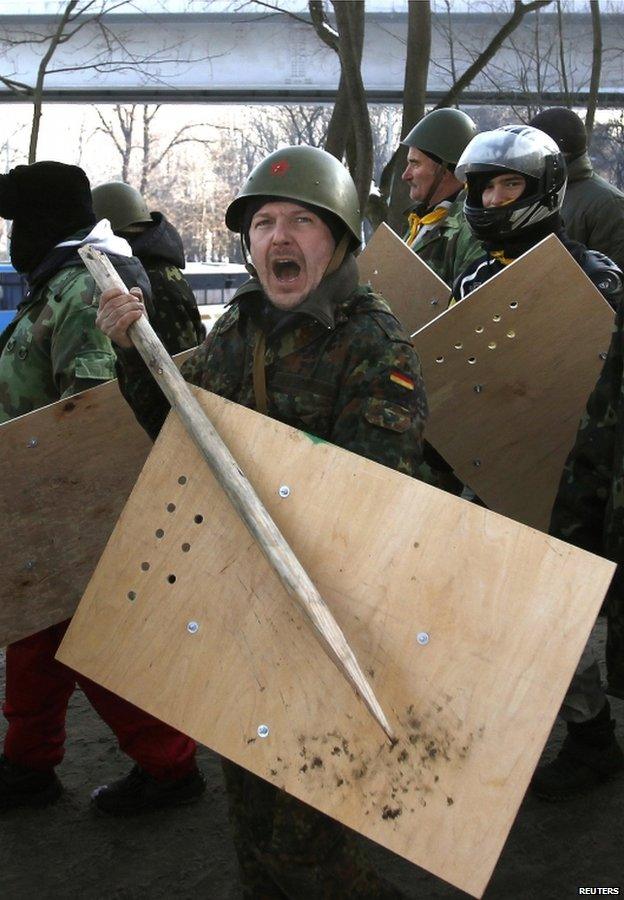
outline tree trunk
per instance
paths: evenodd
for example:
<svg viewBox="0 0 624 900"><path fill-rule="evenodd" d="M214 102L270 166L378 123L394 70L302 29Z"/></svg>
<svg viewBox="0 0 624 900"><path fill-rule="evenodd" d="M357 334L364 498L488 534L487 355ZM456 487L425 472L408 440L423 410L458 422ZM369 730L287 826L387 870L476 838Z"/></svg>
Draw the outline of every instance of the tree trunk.
<svg viewBox="0 0 624 900"><path fill-rule="evenodd" d="M364 33L364 0L352 0L348 4L337 0L333 4L340 38L339 45L339 53L345 84L345 92L348 97L354 147L354 151L349 153L350 170L355 183L362 212L364 215L370 191L373 165L372 133L365 92L361 74L361 63Z"/></svg>
<svg viewBox="0 0 624 900"><path fill-rule="evenodd" d="M585 124L588 136L588 145L591 144L601 76L602 44L601 19L600 14L599 0L590 0L590 6L592 19L593 39L592 65L589 94Z"/></svg>
<svg viewBox="0 0 624 900"><path fill-rule="evenodd" d="M143 152L141 170L140 193L144 196L147 189L148 180L148 176L150 169L150 126L152 117L148 115L148 109L147 105L143 105Z"/></svg>
<svg viewBox="0 0 624 900"><path fill-rule="evenodd" d="M352 126L349 102L344 76L341 74L331 118L328 126L325 149L341 161L345 156L348 137L352 130Z"/></svg>
<svg viewBox="0 0 624 900"><path fill-rule="evenodd" d="M404 138L417 122L424 116L429 63L431 46L431 6L429 0L422 2L408 4L408 25L404 91L404 102L401 131L401 137ZM400 177L406 164L407 148L400 145L380 177L380 192L389 198L388 223L396 231L400 233L404 224L404 211L409 204L409 192Z"/></svg>
<svg viewBox="0 0 624 900"><path fill-rule="evenodd" d="M36 83L33 92L33 115L30 139L28 159L29 165L36 161L38 139L42 114L43 90L47 68L63 36L64 31L78 0L69 0L62 14L56 30L44 55L38 67Z"/></svg>
<svg viewBox="0 0 624 900"><path fill-rule="evenodd" d="M561 0L557 0L558 35L560 66L560 72L566 107L570 108L571 104L564 49L563 26L563 17Z"/></svg>

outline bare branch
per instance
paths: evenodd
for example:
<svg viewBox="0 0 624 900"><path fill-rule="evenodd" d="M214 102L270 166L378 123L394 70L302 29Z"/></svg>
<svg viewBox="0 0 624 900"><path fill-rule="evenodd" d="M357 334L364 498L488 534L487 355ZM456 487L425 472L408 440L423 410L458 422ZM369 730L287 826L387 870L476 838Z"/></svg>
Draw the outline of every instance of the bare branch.
<svg viewBox="0 0 624 900"><path fill-rule="evenodd" d="M520 0L514 0L514 9L512 15L493 37L488 45L449 90L435 107L440 108L450 106L454 104L462 92L484 68L499 50L505 40L518 26L524 17L529 13L548 5L552 0L534 0L528 3L524 3Z"/></svg>

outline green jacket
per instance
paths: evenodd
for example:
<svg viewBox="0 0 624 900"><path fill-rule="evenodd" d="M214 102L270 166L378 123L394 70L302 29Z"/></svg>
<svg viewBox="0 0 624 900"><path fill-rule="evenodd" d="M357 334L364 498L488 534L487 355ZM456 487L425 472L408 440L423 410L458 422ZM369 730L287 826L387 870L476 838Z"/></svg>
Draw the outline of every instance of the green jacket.
<svg viewBox="0 0 624 900"><path fill-rule="evenodd" d="M466 191L462 191L449 208L447 216L437 224L412 246L413 251L451 288L456 278L476 259L483 255L485 251L481 243L471 232L464 215L463 207ZM408 239L406 233L404 240Z"/></svg>
<svg viewBox="0 0 624 900"><path fill-rule="evenodd" d="M177 266L145 259L143 263L150 282L153 300L147 307L150 322L171 356L196 346L204 340L206 334L192 289Z"/></svg>
<svg viewBox="0 0 624 900"><path fill-rule="evenodd" d="M624 272L624 194L595 173L587 153L568 163L568 183L562 209L562 216L566 232L570 238L604 254L614 261L620 269Z"/></svg>
<svg viewBox="0 0 624 900"><path fill-rule="evenodd" d="M109 340L95 325L97 301L94 281L83 266L62 269L24 300L16 317L0 336L0 423L115 377L115 354Z"/></svg>
<svg viewBox="0 0 624 900"><path fill-rule="evenodd" d="M566 462L552 514L550 530L551 534L587 550L614 560L619 564L608 597L607 669L610 683L624 689L624 378L624 307L620 304L610 346L600 377L590 397L578 431L574 446Z"/></svg>
<svg viewBox="0 0 624 900"><path fill-rule="evenodd" d="M260 335L265 334L266 346L264 357L268 416L410 475L415 474L422 456L422 435L427 408L419 361L406 333L383 300L366 287L357 287L357 267L352 256L293 312L281 313L269 304L255 279L242 286L207 338L180 370L188 381L252 409L257 408L253 379L254 352ZM153 438L158 433L169 406L135 351L124 351L119 354L120 385L139 420Z"/></svg>

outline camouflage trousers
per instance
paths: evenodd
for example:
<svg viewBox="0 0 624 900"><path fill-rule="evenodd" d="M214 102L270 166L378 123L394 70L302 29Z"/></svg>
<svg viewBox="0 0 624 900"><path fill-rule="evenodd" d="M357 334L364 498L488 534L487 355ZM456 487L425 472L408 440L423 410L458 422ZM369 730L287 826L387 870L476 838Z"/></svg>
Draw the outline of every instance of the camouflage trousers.
<svg viewBox="0 0 624 900"><path fill-rule="evenodd" d="M332 900L399 900L403 894L383 880L366 860L362 850L345 827L231 762L222 760L234 840L240 866L244 897L256 900Z"/></svg>

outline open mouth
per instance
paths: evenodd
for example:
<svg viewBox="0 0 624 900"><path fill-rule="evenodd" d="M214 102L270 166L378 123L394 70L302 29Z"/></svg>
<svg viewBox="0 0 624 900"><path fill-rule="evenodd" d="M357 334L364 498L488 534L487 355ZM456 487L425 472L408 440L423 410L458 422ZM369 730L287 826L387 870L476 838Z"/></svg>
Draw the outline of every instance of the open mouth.
<svg viewBox="0 0 624 900"><path fill-rule="evenodd" d="M277 280L282 283L287 283L295 281L299 276L301 272L301 268L299 264L293 260L289 259L283 259L272 261L272 273Z"/></svg>

